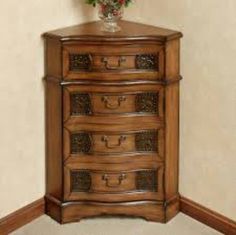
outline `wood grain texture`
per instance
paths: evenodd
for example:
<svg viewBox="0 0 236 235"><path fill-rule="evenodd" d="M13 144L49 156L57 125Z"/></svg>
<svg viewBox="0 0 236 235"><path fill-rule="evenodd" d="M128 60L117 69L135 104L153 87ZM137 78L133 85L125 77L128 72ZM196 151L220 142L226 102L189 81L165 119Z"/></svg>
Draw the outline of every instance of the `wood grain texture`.
<svg viewBox="0 0 236 235"><path fill-rule="evenodd" d="M40 216L44 214L45 210L44 206L45 206L44 198L42 198L20 209L1 219L0 220L0 234L3 235L7 235L17 229L29 223Z"/></svg>
<svg viewBox="0 0 236 235"><path fill-rule="evenodd" d="M118 81L107 81L94 79L92 82L88 80L71 80L61 81L61 85L63 86L76 85L85 85L89 86L93 85L100 86L108 86L106 85L121 87L119 86L130 85L165 85L163 86L169 85L175 83L177 83L183 79L182 76L177 76L176 78L172 79L164 78L160 80L130 80L132 81L126 80L122 81L122 83ZM52 77L51 77L46 78L52 81L55 81L56 79Z"/></svg>
<svg viewBox="0 0 236 235"><path fill-rule="evenodd" d="M165 102L166 102L165 107L165 121L166 119L165 134L165 180L166 198L167 200L177 195L178 193L178 188L179 166L179 84L173 84L165 88L165 93L166 97Z"/></svg>
<svg viewBox="0 0 236 235"><path fill-rule="evenodd" d="M97 44L95 41L93 45L75 42L74 44L66 45L63 46L63 76L65 80L76 79L82 80L83 79L92 80L96 79L109 80L137 80L146 79L155 80L163 78L164 62L164 47L156 44L147 45L139 44L141 45L131 44L114 46L113 44L109 45ZM138 64L139 59L145 63L139 63ZM144 64L144 67L138 65L140 64ZM154 59L144 59L150 57ZM153 66L149 65L153 64Z"/></svg>
<svg viewBox="0 0 236 235"><path fill-rule="evenodd" d="M62 222L65 223L78 221L84 218L89 217L109 215L119 215L124 216L139 217L144 218L149 221L160 222L164 223L165 219L164 215L163 206L156 203L150 202L144 203L140 202L138 203L131 203L116 205L98 204L100 203L94 204L78 203L78 204L67 206L63 209Z"/></svg>
<svg viewBox="0 0 236 235"><path fill-rule="evenodd" d="M59 79L61 79L62 75L62 68L61 49L61 45L60 41L54 38L48 38L45 42L45 72L47 76L53 77Z"/></svg>
<svg viewBox="0 0 236 235"><path fill-rule="evenodd" d="M109 116L109 118L103 118L103 121L99 118L92 120L88 117L86 122L80 122L80 119L74 118L69 119L64 125L64 129L65 127L69 132L86 131L90 130L91 131L101 131L116 132L120 130L120 132L126 132L138 130L145 130L160 129L164 127L164 125L163 121L161 121L154 117L150 117L140 118L136 117L122 118L118 116L112 118L112 123ZM140 128L140 123L137 121L142 121L142 128ZM100 120L100 122L95 122L95 120ZM88 121L91 120L91 122Z"/></svg>
<svg viewBox="0 0 236 235"><path fill-rule="evenodd" d="M140 85L132 86L131 85L127 86L123 85L122 87L118 86L91 86L76 85L72 86L68 86L63 89L64 103L64 122L70 118L75 118L80 119L92 117L97 117L101 116L110 118L120 116L118 117L124 116L123 117L132 115L133 116L151 116L155 115L159 117L159 118L163 118L164 90L163 86L153 85L148 85L144 86Z"/></svg>
<svg viewBox="0 0 236 235"><path fill-rule="evenodd" d="M165 79L169 81L174 80L178 77L180 76L180 40L173 40L166 43L165 52L165 64L166 62L165 71Z"/></svg>
<svg viewBox="0 0 236 235"><path fill-rule="evenodd" d="M122 29L120 32L114 33L110 33L101 31L101 22L97 21L95 22L91 22L79 25L69 27L62 29L52 31L45 34L46 37L58 38L63 41L81 40L84 41L94 41L94 40L98 41L113 42L125 40L126 41L145 40L143 41L151 40L155 40L160 42L164 42L170 40L182 37L182 34L179 32L171 30L138 23L126 21L120 21L120 25Z"/></svg>
<svg viewBox="0 0 236 235"><path fill-rule="evenodd" d="M163 202L159 201L154 202L152 201L125 202L119 203L113 203L91 202L68 202L62 203L58 200L54 198L49 195L46 195L46 213L61 224L73 222L77 222L84 218L110 215L117 216L141 217L149 221L165 223L178 213L179 202L177 198L169 202L164 205ZM168 210L168 214L164 213Z"/></svg>
<svg viewBox="0 0 236 235"><path fill-rule="evenodd" d="M63 136L62 127L62 91L59 82L55 82L47 81L46 86L46 179L47 177L46 184L46 192L51 194L58 199L62 199L62 183L63 178L62 155L62 140Z"/></svg>
<svg viewBox="0 0 236 235"><path fill-rule="evenodd" d="M165 191L166 200L175 197L178 193L178 188L179 166L179 83L173 83L166 86L165 91L165 153L165 185L166 193ZM179 40L173 40L166 43L165 60L166 65L165 68L165 77L169 80L175 79L175 78L180 76L180 71L179 66L180 62L179 58L180 56L179 47L180 43Z"/></svg>
<svg viewBox="0 0 236 235"><path fill-rule="evenodd" d="M155 162L163 162L164 159L158 155L154 153L144 154L146 153L130 153L126 154L121 154L111 155L113 154L107 155L95 155L97 154L89 155L79 155L81 156L75 155L71 155L65 159L64 163L67 164L76 164L77 162L86 163L105 164L129 164L135 162L148 162L146 163Z"/></svg>
<svg viewBox="0 0 236 235"><path fill-rule="evenodd" d="M142 129L134 131L122 131L120 128L120 131L111 131L107 128L106 130L102 131L94 131L91 127L86 130L77 130L75 129L70 132L64 128L64 158L67 159L71 155L79 157L85 155L100 155L104 156L111 155L120 155L141 153L145 154L150 153L156 153L160 157L164 158L163 151L163 129Z"/></svg>
<svg viewBox="0 0 236 235"><path fill-rule="evenodd" d="M166 201L165 212L165 222L169 222L172 219L179 213L180 209L179 195L176 196L171 199Z"/></svg>
<svg viewBox="0 0 236 235"><path fill-rule="evenodd" d="M54 219L62 223L89 216L108 214L115 215L121 213L127 215L144 217L150 220L166 222L176 215L179 211L178 194L178 162L179 82L181 78L179 72L179 38L183 35L175 31L129 22L121 21L123 31L111 34L100 31L99 22L93 22L50 32L44 35L47 43L47 107L47 214L51 215Z"/></svg>
<svg viewBox="0 0 236 235"><path fill-rule="evenodd" d="M201 205L191 200L181 196L180 201L180 210L185 214L191 217L220 232L227 235L236 235L236 221L234 221L220 214Z"/></svg>
<svg viewBox="0 0 236 235"><path fill-rule="evenodd" d="M80 163L79 161L76 163L68 163L64 169L65 171L65 195L64 199L67 201L72 201L76 200L87 201L115 202L144 200L163 201L163 190L164 190L162 182L163 180L163 164L161 163L156 164L155 162L147 163L146 162L140 163L139 162L130 164L126 164L126 167L122 164L94 164ZM89 189L83 192L78 192L71 190L72 188L70 173L74 171L87 171L91 176L91 184ZM149 179L145 184L150 184L150 188L145 188L141 189L137 188L137 174L140 172L146 172L155 171L155 179ZM126 176L119 182L119 177L123 175ZM106 174L107 178L108 176L107 181L103 178Z"/></svg>

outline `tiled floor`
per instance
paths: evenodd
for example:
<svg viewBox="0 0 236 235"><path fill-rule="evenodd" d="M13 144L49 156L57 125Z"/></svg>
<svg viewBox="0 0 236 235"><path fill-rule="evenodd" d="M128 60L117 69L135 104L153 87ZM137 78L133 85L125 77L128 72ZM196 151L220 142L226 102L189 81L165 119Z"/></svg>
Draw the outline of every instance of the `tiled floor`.
<svg viewBox="0 0 236 235"><path fill-rule="evenodd" d="M180 214L172 220L172 221L165 225L157 223L148 222L144 220L140 219L118 218L103 218L89 219L83 220L79 223L75 223L63 225L59 225L47 216L43 216L39 218L31 223L12 233L12 235L215 235L222 234L196 221L189 217L182 214Z"/></svg>

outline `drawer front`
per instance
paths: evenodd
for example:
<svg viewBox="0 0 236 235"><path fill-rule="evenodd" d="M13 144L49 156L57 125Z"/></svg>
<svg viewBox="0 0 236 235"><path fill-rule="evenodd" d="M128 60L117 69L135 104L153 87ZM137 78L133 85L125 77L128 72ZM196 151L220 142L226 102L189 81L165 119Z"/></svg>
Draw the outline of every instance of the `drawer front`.
<svg viewBox="0 0 236 235"><path fill-rule="evenodd" d="M111 201L142 200L158 200L162 199L163 193L162 195L163 188L162 190L163 185L162 180L163 169L161 165L160 165L155 168L145 168L125 170L120 170L125 166L115 167L119 169L113 170L106 166L96 166L92 167L88 164L84 169L82 164L80 165L78 170L74 165L71 169L69 165L65 167L65 200L100 200Z"/></svg>
<svg viewBox="0 0 236 235"><path fill-rule="evenodd" d="M132 155L141 154L155 154L162 157L163 155L163 129L157 129L134 131L123 131L125 132L117 131L81 131L71 132L64 128L64 155L66 160L69 156L78 157L86 155L108 156L134 154Z"/></svg>
<svg viewBox="0 0 236 235"><path fill-rule="evenodd" d="M72 117L75 118L80 118L83 116L104 116L109 115L113 116L116 115L131 116L129 115L137 116L154 115L163 118L163 103L164 90L162 86L154 85L135 85L137 86L117 87L95 86L69 86L64 88L64 119L65 121Z"/></svg>
<svg viewBox="0 0 236 235"><path fill-rule="evenodd" d="M135 79L143 79L146 73L146 78L155 80L163 76L164 58L163 47L154 44L148 45L121 45L123 46L115 45L111 46L111 45L104 46L100 45L83 45L79 44L75 45L65 45L63 48L63 75L65 79L94 79L117 80L128 79L126 78ZM135 78L135 74L140 76Z"/></svg>

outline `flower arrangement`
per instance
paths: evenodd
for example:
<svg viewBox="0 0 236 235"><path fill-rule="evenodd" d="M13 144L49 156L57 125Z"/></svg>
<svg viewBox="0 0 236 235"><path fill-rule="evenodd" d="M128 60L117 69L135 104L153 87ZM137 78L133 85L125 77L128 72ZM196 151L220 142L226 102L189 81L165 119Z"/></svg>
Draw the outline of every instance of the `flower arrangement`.
<svg viewBox="0 0 236 235"><path fill-rule="evenodd" d="M103 31L115 32L120 30L120 28L121 27L117 26L117 21L122 18L123 14L123 11L124 7L128 7L133 0L85 0L87 4L89 4L95 7L98 6L99 12L99 16L103 21L104 24Z"/></svg>
<svg viewBox="0 0 236 235"><path fill-rule="evenodd" d="M121 8L123 6L128 7L129 5L132 1L133 0L86 0L86 3L94 6L95 8L97 4L101 4L105 6L110 5L112 5L117 8Z"/></svg>
<svg viewBox="0 0 236 235"><path fill-rule="evenodd" d="M86 0L86 3L94 6L95 7L97 6L95 5L100 5L100 6L102 10L103 15L107 17L110 15L108 14L113 14L115 16L119 14L119 10L123 7L128 7L132 1L133 0Z"/></svg>

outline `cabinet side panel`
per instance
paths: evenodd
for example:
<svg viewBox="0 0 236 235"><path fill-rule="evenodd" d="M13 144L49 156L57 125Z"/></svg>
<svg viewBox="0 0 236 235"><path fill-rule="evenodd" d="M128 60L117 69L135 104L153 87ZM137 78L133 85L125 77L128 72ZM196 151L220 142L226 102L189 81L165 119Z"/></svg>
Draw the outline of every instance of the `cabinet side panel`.
<svg viewBox="0 0 236 235"><path fill-rule="evenodd" d="M58 199L62 198L62 156L62 104L61 100L62 94L61 87L59 83L54 81L54 82L47 81L46 88L46 146L46 159L47 157L46 166L47 177L46 188L47 194L51 195Z"/></svg>
<svg viewBox="0 0 236 235"><path fill-rule="evenodd" d="M48 38L46 40L46 64L45 62L46 75L49 76L57 78L61 78L62 74L62 61L61 46L61 42L56 39Z"/></svg>
<svg viewBox="0 0 236 235"><path fill-rule="evenodd" d="M166 127L165 140L165 188L166 200L169 200L178 194L179 164L179 82L177 82L166 86L165 93L165 123ZM180 57L179 48L180 44L179 40L169 41L166 45L166 75L167 79L171 80L179 77L179 55Z"/></svg>
<svg viewBox="0 0 236 235"><path fill-rule="evenodd" d="M179 75L180 67L180 41L178 38L177 40L173 40L166 43L166 49L165 58L166 62L165 75L166 79L170 80L174 80L179 78L180 74Z"/></svg>
<svg viewBox="0 0 236 235"><path fill-rule="evenodd" d="M178 173L179 163L178 161L179 157L179 84L177 83L166 88L166 131L165 142L166 140L165 147L165 181L166 199L168 200L175 196L178 192L178 177L179 171Z"/></svg>

